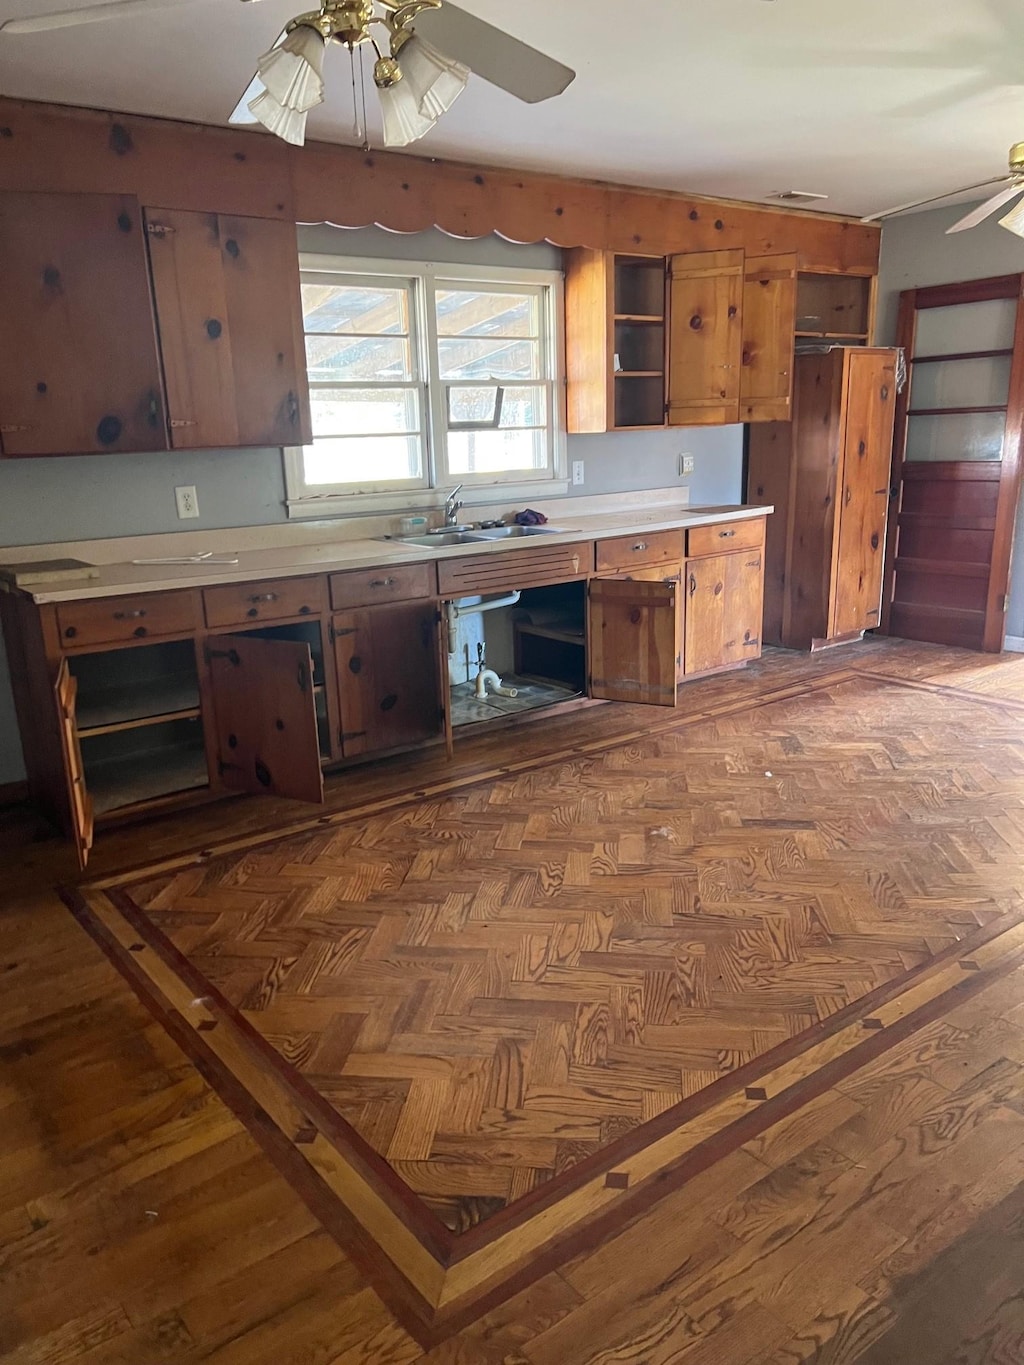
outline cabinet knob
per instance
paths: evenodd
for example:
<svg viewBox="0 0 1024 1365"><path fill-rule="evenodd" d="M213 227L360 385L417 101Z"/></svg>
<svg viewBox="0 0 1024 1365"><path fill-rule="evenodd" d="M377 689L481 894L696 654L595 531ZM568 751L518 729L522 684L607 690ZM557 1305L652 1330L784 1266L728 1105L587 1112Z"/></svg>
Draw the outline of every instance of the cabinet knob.
<svg viewBox="0 0 1024 1365"><path fill-rule="evenodd" d="M642 552L647 550L648 546L646 542L639 542L634 544L632 548L634 552Z"/></svg>
<svg viewBox="0 0 1024 1365"><path fill-rule="evenodd" d="M735 530L729 530L727 531L721 531L718 533L720 538L731 538L735 536Z"/></svg>
<svg viewBox="0 0 1024 1365"><path fill-rule="evenodd" d="M251 603L256 604L263 602L273 602L277 600L277 593L270 593L251 595L248 599Z"/></svg>
<svg viewBox="0 0 1024 1365"><path fill-rule="evenodd" d="M387 588L396 585L397 580L393 578L386 578L384 579L375 579L370 581L369 586L372 588Z"/></svg>

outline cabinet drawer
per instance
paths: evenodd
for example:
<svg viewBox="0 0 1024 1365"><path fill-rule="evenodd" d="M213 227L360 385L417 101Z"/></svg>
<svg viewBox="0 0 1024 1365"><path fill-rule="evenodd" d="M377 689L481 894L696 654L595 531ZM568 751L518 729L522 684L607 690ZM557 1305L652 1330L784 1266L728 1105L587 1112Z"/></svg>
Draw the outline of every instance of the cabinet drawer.
<svg viewBox="0 0 1024 1365"><path fill-rule="evenodd" d="M651 533L639 532L633 535L598 542L596 549L596 566L599 573L607 571L615 572L635 566L647 566L654 567L665 564L681 565L683 557L683 537L681 529Z"/></svg>
<svg viewBox="0 0 1024 1365"><path fill-rule="evenodd" d="M272 580L241 585L229 585L205 589L203 594L206 623L211 628L245 624L251 621L282 619L297 616L321 614L323 602L323 578L305 578Z"/></svg>
<svg viewBox="0 0 1024 1365"><path fill-rule="evenodd" d="M741 521L691 528L688 532L687 552L689 557L698 557L719 554L731 551L762 547L765 539L765 518L761 517Z"/></svg>
<svg viewBox="0 0 1024 1365"><path fill-rule="evenodd" d="M187 633L195 628L195 615L192 595L186 591L100 599L58 604L57 617L61 638L68 647L127 642L137 639Z"/></svg>
<svg viewBox="0 0 1024 1365"><path fill-rule="evenodd" d="M367 606L383 603L424 598L437 595L436 568L433 564L415 564L346 572L333 575L330 580L332 607L337 610Z"/></svg>
<svg viewBox="0 0 1024 1365"><path fill-rule="evenodd" d="M511 552L483 554L477 556L445 560L438 563L439 588L443 596L456 598L473 594L486 594L571 581L586 577L593 572L594 556L592 542L554 546L517 549Z"/></svg>

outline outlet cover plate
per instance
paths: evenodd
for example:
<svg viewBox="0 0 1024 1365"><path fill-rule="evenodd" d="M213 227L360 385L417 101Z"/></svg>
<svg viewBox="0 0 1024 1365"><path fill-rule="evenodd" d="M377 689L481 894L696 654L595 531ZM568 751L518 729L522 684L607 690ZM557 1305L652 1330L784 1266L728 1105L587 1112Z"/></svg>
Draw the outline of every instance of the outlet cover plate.
<svg viewBox="0 0 1024 1365"><path fill-rule="evenodd" d="M585 483L584 472L584 461L580 460L576 460L572 462L572 484L575 486L581 486Z"/></svg>
<svg viewBox="0 0 1024 1365"><path fill-rule="evenodd" d="M180 486L175 488L175 495L178 519L190 519L199 517L199 510L196 486Z"/></svg>

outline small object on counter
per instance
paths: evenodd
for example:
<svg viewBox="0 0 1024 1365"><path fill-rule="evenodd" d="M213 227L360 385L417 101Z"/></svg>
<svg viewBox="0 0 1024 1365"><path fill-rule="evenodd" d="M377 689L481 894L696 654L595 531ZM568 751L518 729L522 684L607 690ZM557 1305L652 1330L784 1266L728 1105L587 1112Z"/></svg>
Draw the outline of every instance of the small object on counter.
<svg viewBox="0 0 1024 1365"><path fill-rule="evenodd" d="M548 519L546 515L533 509L527 509L516 514L514 519L515 523L525 526L543 525L547 523Z"/></svg>
<svg viewBox="0 0 1024 1365"><path fill-rule="evenodd" d="M44 582L65 581L72 582L98 578L100 572L98 567L87 562L71 558L31 561L10 565L0 565L0 580L16 587L30 586Z"/></svg>
<svg viewBox="0 0 1024 1365"><path fill-rule="evenodd" d="M426 532L428 528L428 519L424 516L419 515L401 518L400 527L403 534L418 534Z"/></svg>
<svg viewBox="0 0 1024 1365"><path fill-rule="evenodd" d="M494 529L504 527L504 522L500 520L484 520L479 523L481 529Z"/></svg>
<svg viewBox="0 0 1024 1365"><path fill-rule="evenodd" d="M180 556L163 558L135 559L130 562L135 566L164 565L179 565L200 564L205 566L236 565L240 562L237 556L215 556L211 550L189 556Z"/></svg>

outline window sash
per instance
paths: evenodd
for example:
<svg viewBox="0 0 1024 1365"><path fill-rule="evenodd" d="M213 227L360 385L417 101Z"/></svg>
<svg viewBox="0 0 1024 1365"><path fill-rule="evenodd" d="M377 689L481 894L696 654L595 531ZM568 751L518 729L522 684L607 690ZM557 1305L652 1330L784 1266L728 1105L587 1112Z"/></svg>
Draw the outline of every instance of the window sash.
<svg viewBox="0 0 1024 1365"><path fill-rule="evenodd" d="M458 482L482 489L506 484L547 485L555 492L566 475L561 359L562 299L561 272L396 263L395 272L380 270L381 262L341 258L304 258L300 261L302 282L408 290L408 332L352 333L308 332L307 337L408 340L414 380L310 380L311 398L320 390L419 390L419 433L380 433L387 436L419 435L423 477L409 480L363 480L313 485L305 483L304 448L294 448L284 454L289 503L324 502L373 494L375 506L383 495L447 488ZM439 336L436 296L439 291L532 296L537 302L529 335L506 337L479 330ZM448 422L450 389L475 387L542 390L546 421L536 425L468 427ZM449 435L462 438L487 431L542 433L546 458L543 465L492 472L452 473L448 444ZM537 375L498 377L494 379L441 379L440 341L477 340L536 347ZM340 432L335 440L361 439ZM423 500L431 505L435 494Z"/></svg>

